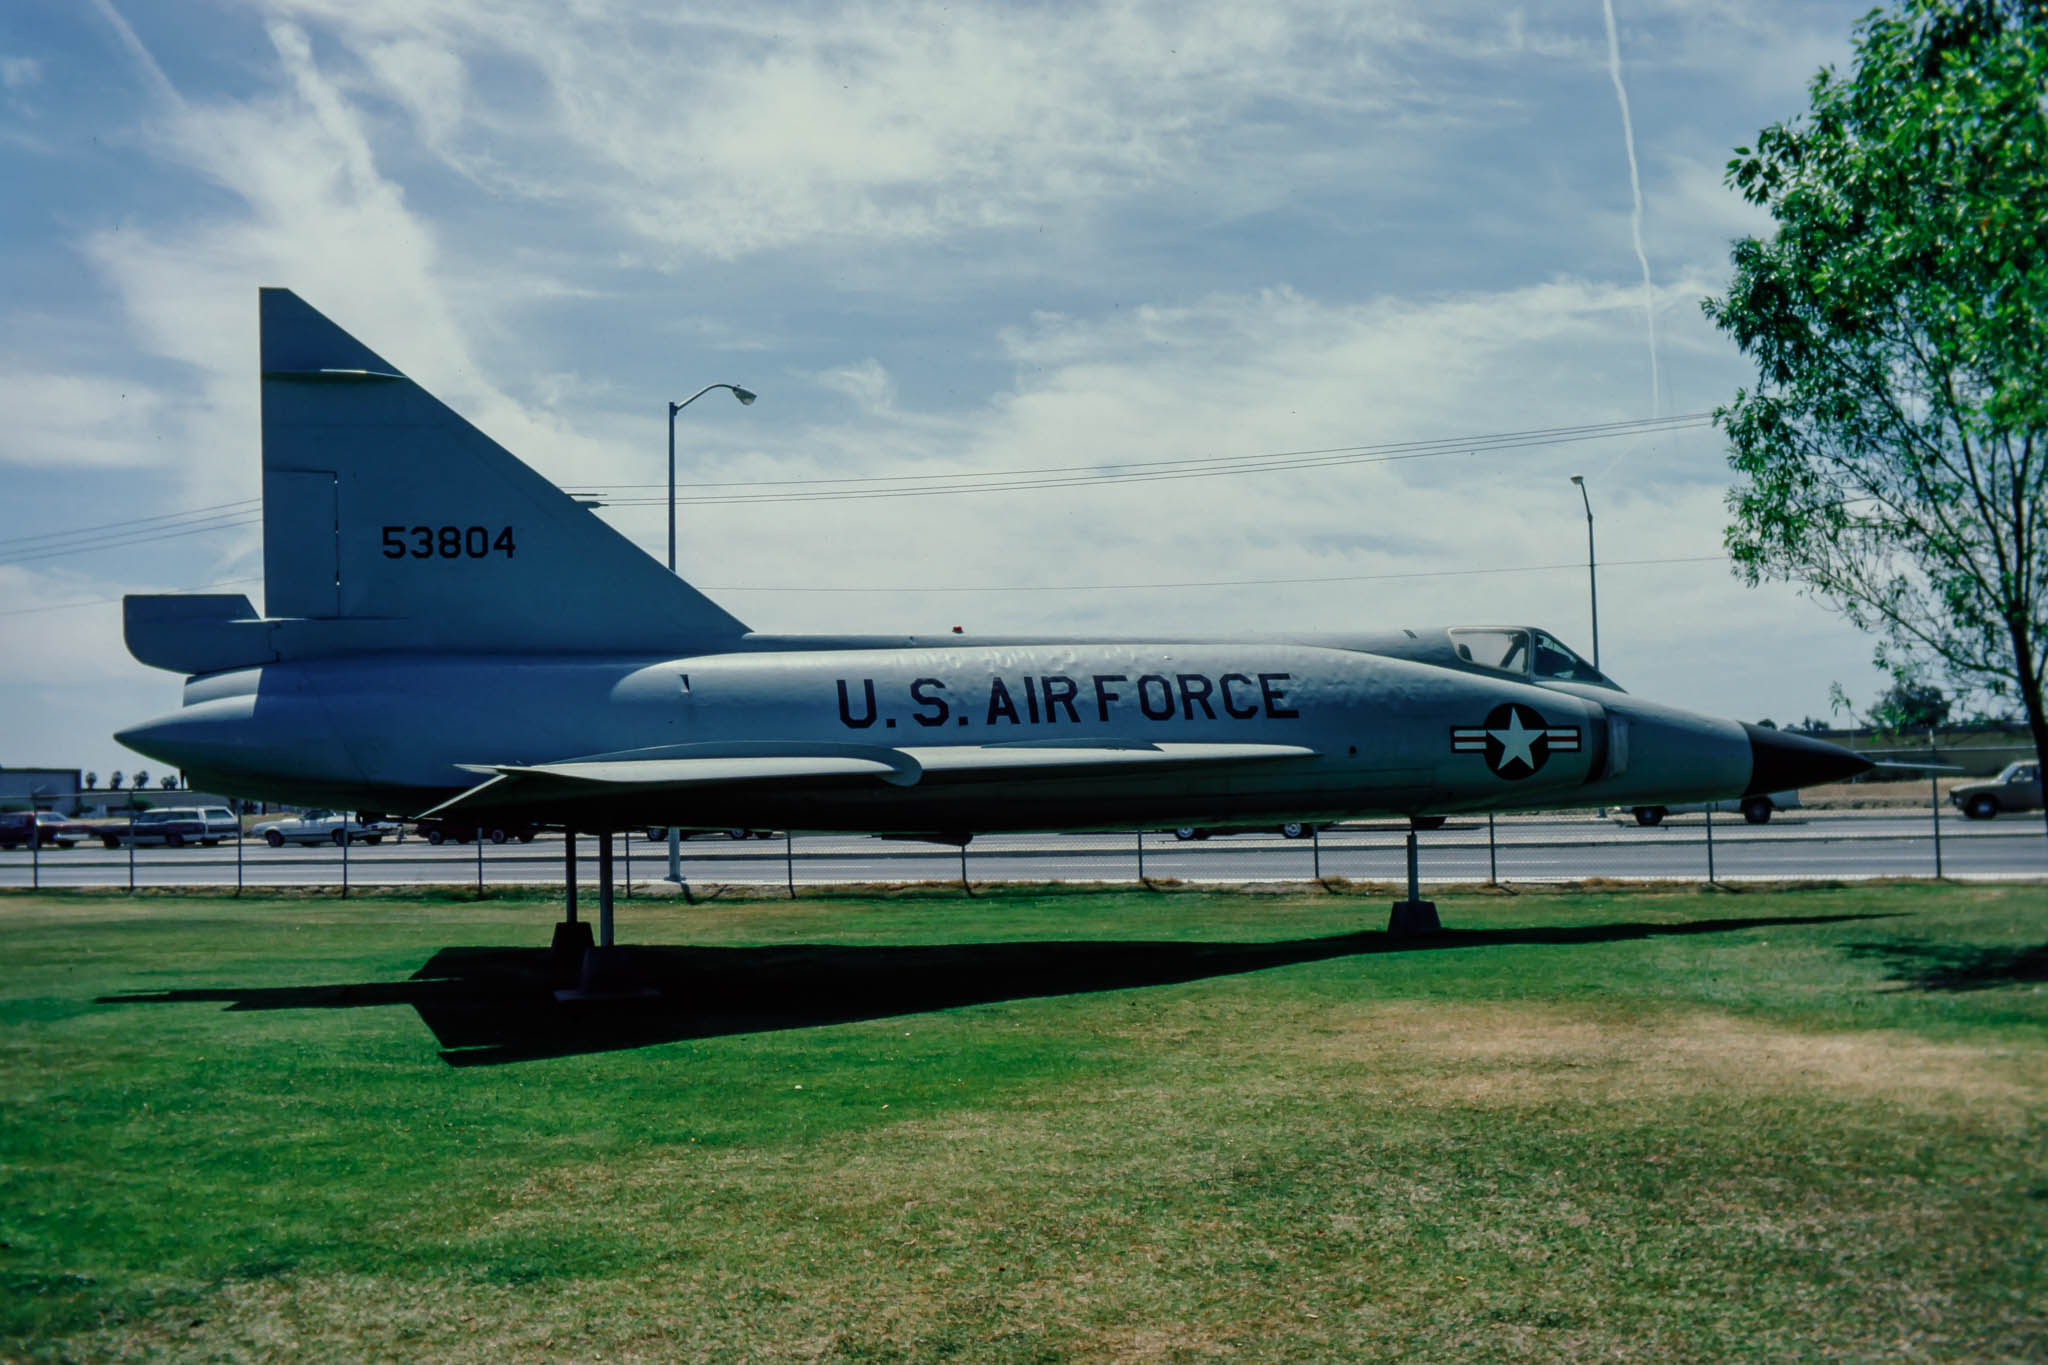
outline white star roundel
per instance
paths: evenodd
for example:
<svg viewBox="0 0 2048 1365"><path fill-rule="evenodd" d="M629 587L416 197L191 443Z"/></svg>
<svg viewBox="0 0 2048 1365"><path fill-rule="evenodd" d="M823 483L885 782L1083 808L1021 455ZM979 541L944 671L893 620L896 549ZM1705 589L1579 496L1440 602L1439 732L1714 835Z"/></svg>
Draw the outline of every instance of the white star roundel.
<svg viewBox="0 0 2048 1365"><path fill-rule="evenodd" d="M1490 771L1507 781L1521 780L1541 770L1552 753L1580 751L1580 728L1549 725L1536 710L1520 703L1505 702L1492 709L1481 726L1450 728L1452 752L1483 754Z"/></svg>

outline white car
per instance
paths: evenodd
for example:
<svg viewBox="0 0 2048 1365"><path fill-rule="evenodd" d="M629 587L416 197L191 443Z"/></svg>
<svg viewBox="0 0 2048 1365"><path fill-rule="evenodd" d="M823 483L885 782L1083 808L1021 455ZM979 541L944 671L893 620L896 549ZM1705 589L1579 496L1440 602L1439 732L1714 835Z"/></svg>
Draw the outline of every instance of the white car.
<svg viewBox="0 0 2048 1365"><path fill-rule="evenodd" d="M1652 826L1659 824L1667 814L1701 813L1710 810L1717 812L1740 812L1747 823L1757 825L1768 823L1775 811L1801 808L1802 803L1796 789L1706 803L1691 803L1666 806L1639 806L1632 808L1637 825Z"/></svg>
<svg viewBox="0 0 2048 1365"><path fill-rule="evenodd" d="M399 836L402 827L391 821L365 822L353 816L326 810L309 810L298 816L257 825L252 832L274 849L289 843L305 844L359 842L375 845L387 836Z"/></svg>

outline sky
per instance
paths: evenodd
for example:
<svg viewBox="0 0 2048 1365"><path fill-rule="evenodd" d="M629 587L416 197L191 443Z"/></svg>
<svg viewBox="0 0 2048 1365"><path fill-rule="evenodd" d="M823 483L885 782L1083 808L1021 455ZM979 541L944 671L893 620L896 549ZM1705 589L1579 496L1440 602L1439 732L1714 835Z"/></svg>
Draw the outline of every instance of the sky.
<svg viewBox="0 0 2048 1365"><path fill-rule="evenodd" d="M1726 442L1704 417L1754 377L1699 307L1727 281L1729 242L1770 225L1722 183L1732 149L1803 109L1814 72L1846 63L1863 0L1239 3L701 5L673 0L15 0L0 19L0 765L134 770L112 731L177 707L182 679L133 662L120 641L122 592L260 591L256 289L289 286L555 482L607 502L598 515L663 557L667 402L719 381L759 391L750 408L714 391L677 417L680 572L758 631L1268 635L1505 621L1541 625L1591 654L1582 473L1596 522L1600 662L1630 692L1736 719L1828 717L1833 684L1865 706L1884 688L1867 638L1789 585L1742 586L1724 560ZM1619 435L1519 442L1499 436L1612 424ZM1203 477L1107 479L1146 464ZM1019 489L995 473L1064 470ZM908 494L942 479L980 492Z"/></svg>

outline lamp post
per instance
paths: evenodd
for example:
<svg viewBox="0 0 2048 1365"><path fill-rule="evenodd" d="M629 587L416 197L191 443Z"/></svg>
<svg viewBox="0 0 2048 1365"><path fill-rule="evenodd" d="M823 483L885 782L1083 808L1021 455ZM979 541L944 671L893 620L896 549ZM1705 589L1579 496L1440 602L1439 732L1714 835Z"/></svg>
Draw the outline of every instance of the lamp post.
<svg viewBox="0 0 2048 1365"><path fill-rule="evenodd" d="M742 387L727 383L715 383L706 386L681 402L671 401L668 406L668 549L667 566L672 573L676 570L676 532L675 417L681 410L707 393L716 389L729 389L743 406L752 404L758 395Z"/></svg>
<svg viewBox="0 0 2048 1365"><path fill-rule="evenodd" d="M1585 508L1588 540L1588 564L1593 663L1596 670L1600 668L1600 658L1597 607L1597 581L1594 542L1594 521L1590 506L1590 501L1583 475L1570 475L1570 482L1579 487Z"/></svg>
<svg viewBox="0 0 2048 1365"><path fill-rule="evenodd" d="M681 410L714 389L728 389L743 406L751 405L757 396L754 392L731 383L715 383L706 386L680 402L671 400L668 405L668 476L667 567L672 574L676 571L676 486L675 463L675 417ZM671 823L668 833L668 879L680 885L682 880L680 862L680 828Z"/></svg>

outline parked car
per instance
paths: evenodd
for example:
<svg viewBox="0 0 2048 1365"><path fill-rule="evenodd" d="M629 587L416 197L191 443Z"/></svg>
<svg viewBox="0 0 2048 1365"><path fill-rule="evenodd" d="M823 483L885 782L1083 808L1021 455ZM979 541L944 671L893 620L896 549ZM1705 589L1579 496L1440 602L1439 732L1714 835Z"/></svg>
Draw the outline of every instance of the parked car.
<svg viewBox="0 0 2048 1365"><path fill-rule="evenodd" d="M297 816L260 824L252 831L274 849L287 843L310 844L330 842L338 846L346 842L379 843L387 836L395 837L401 834L403 827L396 822L381 819L369 821L353 816L326 810L308 810Z"/></svg>
<svg viewBox="0 0 2048 1365"><path fill-rule="evenodd" d="M1172 831L1177 839L1184 841L1208 839L1213 836L1253 833L1278 833L1289 839L1309 838L1318 830L1328 828L1328 824L1314 824L1307 822L1286 822L1273 826L1177 827Z"/></svg>
<svg viewBox="0 0 2048 1365"><path fill-rule="evenodd" d="M1801 808L1802 803L1795 789L1713 802L1690 803L1667 806L1640 806L1632 808L1637 825L1648 827L1660 824L1667 814L1701 813L1710 810L1717 812L1740 812L1747 823L1757 826L1768 823L1776 811Z"/></svg>
<svg viewBox="0 0 2048 1365"><path fill-rule="evenodd" d="M127 842L131 829L135 846L158 845L175 848L191 844L214 846L226 840L237 840L242 836L239 819L226 807L165 807L139 811L128 821L100 824L95 831L106 849L120 848Z"/></svg>
<svg viewBox="0 0 2048 1365"><path fill-rule="evenodd" d="M1982 820L1993 818L2002 811L2017 812L2040 810L2044 803L2039 761L2021 760L2009 764L1996 778L1972 783L1958 784L1949 793L1950 802L1968 818Z"/></svg>
<svg viewBox="0 0 2048 1365"><path fill-rule="evenodd" d="M91 826L52 812L21 812L0 813L0 848L20 848L39 842L41 846L68 848L86 839L97 837L97 831Z"/></svg>
<svg viewBox="0 0 2048 1365"><path fill-rule="evenodd" d="M415 822L415 833L437 847L447 841L467 843L475 839L486 838L493 844L503 844L514 838L523 843L531 843L542 827L525 821L492 821L483 823L452 820L441 817L429 817Z"/></svg>
<svg viewBox="0 0 2048 1365"><path fill-rule="evenodd" d="M774 836L774 831L757 829L733 828L721 831L707 828L685 828L680 831L682 838L686 839L703 836L714 836L721 833L731 840L744 840L749 838L766 839ZM650 842L666 842L670 832L668 827L649 826L643 831Z"/></svg>

